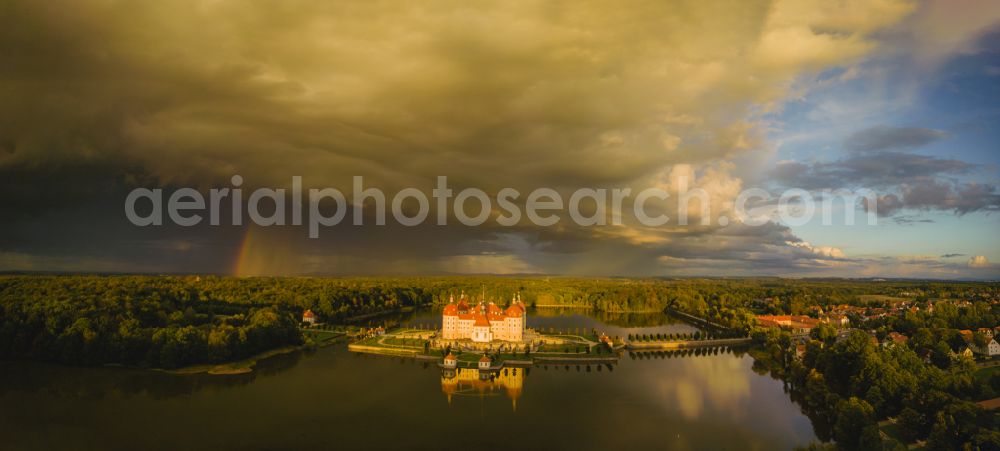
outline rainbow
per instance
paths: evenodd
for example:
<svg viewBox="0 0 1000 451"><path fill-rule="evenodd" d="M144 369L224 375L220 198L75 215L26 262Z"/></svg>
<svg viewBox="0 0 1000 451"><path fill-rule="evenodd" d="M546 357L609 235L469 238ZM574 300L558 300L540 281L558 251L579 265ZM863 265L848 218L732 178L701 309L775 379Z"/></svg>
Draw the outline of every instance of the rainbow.
<svg viewBox="0 0 1000 451"><path fill-rule="evenodd" d="M231 270L232 274L239 277L277 275L292 275L300 272L301 266L299 255L295 250L292 242L276 231L268 232L258 227L248 226L245 231Z"/></svg>

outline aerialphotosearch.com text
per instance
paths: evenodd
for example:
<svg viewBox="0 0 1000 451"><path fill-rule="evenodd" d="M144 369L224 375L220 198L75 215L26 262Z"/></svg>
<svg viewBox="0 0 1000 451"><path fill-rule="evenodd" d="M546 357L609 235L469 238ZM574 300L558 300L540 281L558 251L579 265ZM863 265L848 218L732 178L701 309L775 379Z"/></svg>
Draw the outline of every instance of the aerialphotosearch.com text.
<svg viewBox="0 0 1000 451"><path fill-rule="evenodd" d="M417 226L427 221L433 212L435 225L448 225L450 216L465 226L480 226L491 219L501 226L512 227L527 221L536 226L554 226L567 219L582 227L626 224L626 214L643 226L685 225L727 225L734 221L755 227L776 220L791 225L805 224L820 214L824 225L831 225L836 203L841 208L844 225L854 225L856 206L865 205L868 226L877 224L877 194L870 190L840 191L813 193L800 189L789 189L776 194L760 188L745 189L725 205L713 206L710 194L702 188L688 188L686 180L680 180L674 193L660 187L634 188L580 188L568 193L543 186L524 193L512 188L501 188L491 195L479 188L467 187L457 192L448 186L448 176L439 176L429 195L415 187L402 188L389 196L377 187L365 185L363 176L353 176L350 197L334 187L303 189L302 176L291 177L291 189L259 187L245 194L242 175L233 175L230 187L212 188L205 193L193 188L178 188L166 194L159 188L134 188L126 197L124 206L127 219L136 226L160 226L167 220L179 226L195 226L207 220L210 225L221 225L224 208L229 224L244 225L244 216L258 226L307 225L310 239L319 237L321 229L343 223L351 210L353 225L385 225L389 211L395 223L405 226ZM367 218L364 211L374 209Z"/></svg>

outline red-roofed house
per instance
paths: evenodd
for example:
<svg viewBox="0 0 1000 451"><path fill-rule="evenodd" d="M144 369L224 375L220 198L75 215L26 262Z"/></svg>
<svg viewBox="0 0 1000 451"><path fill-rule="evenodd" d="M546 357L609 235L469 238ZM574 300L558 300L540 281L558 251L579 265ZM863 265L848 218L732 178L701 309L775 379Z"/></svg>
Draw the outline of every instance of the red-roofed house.
<svg viewBox="0 0 1000 451"><path fill-rule="evenodd" d="M897 332L891 332L887 335L887 339L884 345L905 345L908 341L908 337L904 335Z"/></svg>

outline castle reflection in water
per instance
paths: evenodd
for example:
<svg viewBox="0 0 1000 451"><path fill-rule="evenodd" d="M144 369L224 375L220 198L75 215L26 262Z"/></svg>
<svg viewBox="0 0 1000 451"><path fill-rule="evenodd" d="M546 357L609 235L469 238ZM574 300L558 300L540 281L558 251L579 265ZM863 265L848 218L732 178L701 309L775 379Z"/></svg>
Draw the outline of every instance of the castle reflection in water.
<svg viewBox="0 0 1000 451"><path fill-rule="evenodd" d="M511 401L512 407L516 412L517 400L521 397L526 370L523 368L510 367L498 370L482 371L472 368L443 369L441 379L442 392L446 395L450 406L453 396L495 396L506 395Z"/></svg>

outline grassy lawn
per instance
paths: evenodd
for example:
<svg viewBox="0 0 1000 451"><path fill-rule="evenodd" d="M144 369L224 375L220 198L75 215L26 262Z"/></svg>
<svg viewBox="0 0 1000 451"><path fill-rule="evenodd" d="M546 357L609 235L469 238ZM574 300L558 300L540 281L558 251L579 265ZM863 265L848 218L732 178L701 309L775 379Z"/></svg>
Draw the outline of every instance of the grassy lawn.
<svg viewBox="0 0 1000 451"><path fill-rule="evenodd" d="M547 328L539 328L534 330L540 334L546 336L556 336L577 337L592 338L596 339L592 329L582 328L567 328L550 330Z"/></svg>
<svg viewBox="0 0 1000 451"><path fill-rule="evenodd" d="M330 332L347 333L354 333L359 332L360 328L356 326L345 325L323 324L319 324L314 326L302 329L305 331Z"/></svg>
<svg viewBox="0 0 1000 451"><path fill-rule="evenodd" d="M358 344L372 346L376 346L380 344L378 342L381 337L375 336L371 337L369 337L361 340L357 342Z"/></svg>
<svg viewBox="0 0 1000 451"><path fill-rule="evenodd" d="M395 329L390 332L391 335L396 335L412 333L428 333L432 331L420 329L406 328L401 328L399 329Z"/></svg>
<svg viewBox="0 0 1000 451"><path fill-rule="evenodd" d="M465 352L456 356L456 360L464 362L478 362L483 355L475 352Z"/></svg>
<svg viewBox="0 0 1000 451"><path fill-rule="evenodd" d="M425 341L421 339L409 338L386 337L383 341L386 345L396 346L400 346L418 348L423 348Z"/></svg>
<svg viewBox="0 0 1000 451"><path fill-rule="evenodd" d="M549 339L549 337L562 339L562 340L579 342L582 340L593 342L597 342L598 338L594 335L589 333L587 334L546 334L545 337Z"/></svg>
<svg viewBox="0 0 1000 451"><path fill-rule="evenodd" d="M580 353L585 354L588 346L579 345L575 344L559 345L553 345L548 344L540 346L538 352L543 353L574 353L572 354Z"/></svg>
<svg viewBox="0 0 1000 451"><path fill-rule="evenodd" d="M345 335L345 332L313 329L303 329L303 334L311 339L318 344L329 342Z"/></svg>

